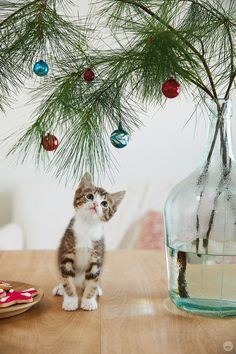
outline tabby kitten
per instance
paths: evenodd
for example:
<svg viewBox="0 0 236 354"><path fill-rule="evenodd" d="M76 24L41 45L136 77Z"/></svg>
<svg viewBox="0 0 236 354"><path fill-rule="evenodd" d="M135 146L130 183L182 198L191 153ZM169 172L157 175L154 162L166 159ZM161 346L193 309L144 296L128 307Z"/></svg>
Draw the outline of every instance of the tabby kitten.
<svg viewBox="0 0 236 354"><path fill-rule="evenodd" d="M53 295L63 295L63 303L62 308L67 311L75 311L79 306L85 310L93 310L97 309L97 304L96 297L102 295L102 291L98 284L99 277L103 266L105 246L104 243L103 228L104 222L109 221L116 211L125 194L125 190L117 193L110 194L101 188L95 187L92 183L90 175L86 172L81 180L78 188L75 193L74 202L75 214L68 226L61 241L58 252L58 263L62 279L61 283L53 289ZM82 295L80 305L76 286Z"/></svg>

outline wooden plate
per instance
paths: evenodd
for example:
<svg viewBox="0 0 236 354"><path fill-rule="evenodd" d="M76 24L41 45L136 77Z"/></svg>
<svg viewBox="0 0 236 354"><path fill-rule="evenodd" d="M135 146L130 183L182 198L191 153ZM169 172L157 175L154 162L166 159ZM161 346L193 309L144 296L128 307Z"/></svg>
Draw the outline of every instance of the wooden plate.
<svg viewBox="0 0 236 354"><path fill-rule="evenodd" d="M0 308L0 319L11 317L22 313L28 310L33 306L35 305L42 299L43 295L43 290L31 284L19 282L9 281L7 280L5 281L11 284L13 289L16 290L23 290L31 288L35 288L38 292L38 293L39 294L34 297L33 298L33 302L24 304L16 304L12 306L3 308Z"/></svg>

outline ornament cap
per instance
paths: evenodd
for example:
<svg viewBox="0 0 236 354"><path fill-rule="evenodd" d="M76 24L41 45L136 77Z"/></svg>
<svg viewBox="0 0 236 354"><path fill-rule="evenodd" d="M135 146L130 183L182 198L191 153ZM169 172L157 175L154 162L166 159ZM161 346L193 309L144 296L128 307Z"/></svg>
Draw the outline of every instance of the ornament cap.
<svg viewBox="0 0 236 354"><path fill-rule="evenodd" d="M120 120L118 127L118 130L123 130L122 124Z"/></svg>

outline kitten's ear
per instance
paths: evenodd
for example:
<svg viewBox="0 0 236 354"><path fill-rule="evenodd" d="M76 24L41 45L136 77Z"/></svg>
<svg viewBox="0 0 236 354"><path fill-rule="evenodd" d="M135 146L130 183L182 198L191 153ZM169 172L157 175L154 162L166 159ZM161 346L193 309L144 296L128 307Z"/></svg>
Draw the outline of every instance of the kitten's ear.
<svg viewBox="0 0 236 354"><path fill-rule="evenodd" d="M79 188L91 187L93 184L92 185L92 180L90 174L87 172L86 172L81 179L81 180L78 187Z"/></svg>
<svg viewBox="0 0 236 354"><path fill-rule="evenodd" d="M111 196L113 200L115 203L116 207L118 207L118 206L121 202L123 199L125 195L126 191L121 191L119 192L118 192L111 194Z"/></svg>

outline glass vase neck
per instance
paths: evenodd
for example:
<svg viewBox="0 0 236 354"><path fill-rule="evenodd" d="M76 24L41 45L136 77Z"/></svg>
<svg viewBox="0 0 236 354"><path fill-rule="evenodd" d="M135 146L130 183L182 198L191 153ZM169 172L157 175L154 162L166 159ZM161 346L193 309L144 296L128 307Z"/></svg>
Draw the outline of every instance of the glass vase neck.
<svg viewBox="0 0 236 354"><path fill-rule="evenodd" d="M217 102L213 100L207 105L209 113L209 122L207 142L205 152L204 160L206 160L210 163L216 163L222 162L226 164L231 160L235 160L232 148L231 131L231 127L232 107L231 100L219 99Z"/></svg>

